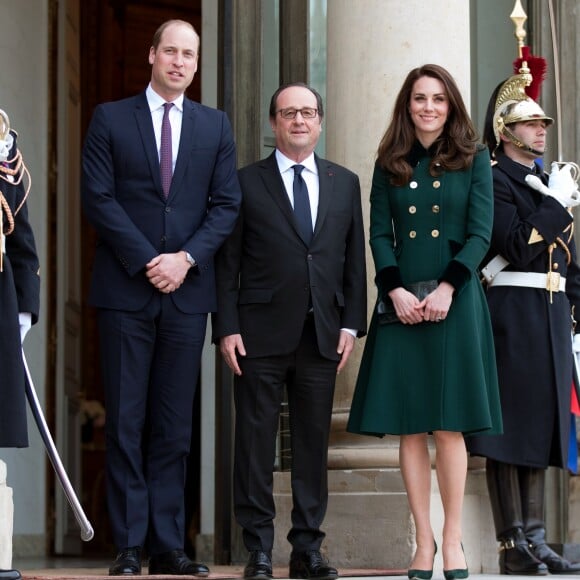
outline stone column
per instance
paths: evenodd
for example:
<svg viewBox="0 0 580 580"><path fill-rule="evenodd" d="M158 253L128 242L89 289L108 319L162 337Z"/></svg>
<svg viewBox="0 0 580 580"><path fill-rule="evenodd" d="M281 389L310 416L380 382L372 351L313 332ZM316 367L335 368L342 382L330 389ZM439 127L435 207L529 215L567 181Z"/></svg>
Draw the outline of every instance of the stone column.
<svg viewBox="0 0 580 580"><path fill-rule="evenodd" d="M325 156L357 172L361 181L364 215L368 233L370 185L377 147L390 119L394 100L409 70L427 62L437 63L447 68L459 84L466 103L470 102L470 68L469 3L459 0L434 0L428 3L429 17L417 18L425 12L426 5L423 0L410 0L405 3L381 0L359 0L356 10L352 10L352 3L347 0L328 1L327 96L325 126L327 144ZM358 341L357 349L347 368L338 378L335 408L338 423L343 422L342 413L348 411L362 351L363 341ZM367 245L367 260L369 295L369 317L375 301L374 268L370 251ZM389 440L384 446L390 448L394 443Z"/></svg>
<svg viewBox="0 0 580 580"><path fill-rule="evenodd" d="M6 463L0 459L0 570L9 570L12 566L12 546L13 524L13 518L14 510L12 488L8 487L6 482L7 470Z"/></svg>
<svg viewBox="0 0 580 580"><path fill-rule="evenodd" d="M370 184L377 146L388 124L395 98L407 73L414 67L430 62L440 64L449 70L459 85L466 103L470 103L470 24L469 3L462 0L410 0L404 3L384 0L359 0L355 11L350 0L332 0L328 5L328 18L326 126L326 156L358 173L361 181L364 214L368 232ZM329 476L331 495L324 528L327 533L326 547L331 560L340 566L363 566L405 569L414 553L414 529L399 468L397 436L377 439L346 434L345 427L364 342L358 341L357 349L347 368L338 378L330 449ZM487 551L491 554L492 567L496 565L495 547L483 473L475 469L470 474L465 502L464 542L470 569L478 572ZM442 527L442 510L436 479L433 471L432 516L436 538L439 543ZM367 256L369 295L369 318L376 299L372 258L369 250ZM440 569L442 564L439 558L435 565Z"/></svg>

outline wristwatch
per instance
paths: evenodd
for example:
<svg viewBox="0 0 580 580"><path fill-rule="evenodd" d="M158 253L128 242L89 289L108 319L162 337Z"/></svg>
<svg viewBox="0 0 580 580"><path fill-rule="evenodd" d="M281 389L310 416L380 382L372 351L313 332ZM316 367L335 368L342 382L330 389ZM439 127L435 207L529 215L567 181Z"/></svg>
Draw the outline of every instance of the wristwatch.
<svg viewBox="0 0 580 580"><path fill-rule="evenodd" d="M189 252L185 251L184 250L187 262L193 267L197 264Z"/></svg>

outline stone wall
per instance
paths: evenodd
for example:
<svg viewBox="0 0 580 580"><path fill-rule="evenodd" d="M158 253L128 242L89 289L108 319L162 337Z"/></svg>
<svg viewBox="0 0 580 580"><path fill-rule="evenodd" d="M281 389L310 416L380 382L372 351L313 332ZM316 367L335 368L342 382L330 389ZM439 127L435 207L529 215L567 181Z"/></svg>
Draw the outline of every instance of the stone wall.
<svg viewBox="0 0 580 580"><path fill-rule="evenodd" d="M7 486L7 470L6 463L0 460L0 570L4 570L11 569L12 555L13 514L14 510L12 488Z"/></svg>

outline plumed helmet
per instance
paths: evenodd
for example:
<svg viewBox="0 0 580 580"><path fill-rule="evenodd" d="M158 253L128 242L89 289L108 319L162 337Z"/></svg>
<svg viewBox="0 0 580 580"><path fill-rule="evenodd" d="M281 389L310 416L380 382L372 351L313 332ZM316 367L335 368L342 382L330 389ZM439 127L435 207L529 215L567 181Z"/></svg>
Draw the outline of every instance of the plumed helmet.
<svg viewBox="0 0 580 580"><path fill-rule="evenodd" d="M537 151L524 143L510 130L510 125L515 123L536 120L543 120L547 126L554 122L552 118L548 117L537 102L540 92L541 85L546 76L547 64L544 58L532 55L530 48L524 44L526 33L524 29L524 24L527 19L520 0L516 0L514 8L510 16L515 26L515 35L518 41L518 57L513 63L514 74L495 90L488 105L484 138L490 149L493 138L495 138L495 146L491 156L500 147L502 135L509 140L517 147L539 156L543 155L544 151Z"/></svg>
<svg viewBox="0 0 580 580"><path fill-rule="evenodd" d="M551 117L547 116L539 104L526 94L526 87L533 81L529 69L521 68L519 74L514 75L505 81L499 90L496 99L493 120L493 129L497 145L499 145L502 134L514 142L518 147L522 146L508 128L509 124L532 120L544 120L548 126L555 122Z"/></svg>

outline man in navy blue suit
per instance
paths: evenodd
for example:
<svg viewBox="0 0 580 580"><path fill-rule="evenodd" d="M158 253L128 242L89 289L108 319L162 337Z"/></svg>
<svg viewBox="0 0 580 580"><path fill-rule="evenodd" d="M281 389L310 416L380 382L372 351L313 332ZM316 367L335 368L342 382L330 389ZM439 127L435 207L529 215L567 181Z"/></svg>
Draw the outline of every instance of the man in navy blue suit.
<svg viewBox="0 0 580 580"><path fill-rule="evenodd" d="M192 408L208 314L217 309L213 256L235 226L241 195L236 173L236 153L230 124L225 113L193 102L183 95L197 71L200 38L188 22L173 20L164 23L155 33L148 57L153 70L149 87L140 95L96 107L83 150L82 204L88 220L96 229L98 236L89 300L97 309L106 408L107 482L108 509L118 554L108 573L112 575L140 575L142 550L146 547L149 557L149 573L208 576L208 567L191 561L184 553L184 481L190 444Z"/></svg>

